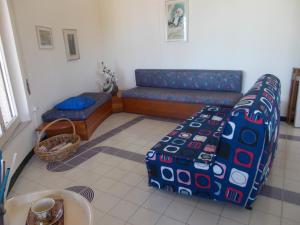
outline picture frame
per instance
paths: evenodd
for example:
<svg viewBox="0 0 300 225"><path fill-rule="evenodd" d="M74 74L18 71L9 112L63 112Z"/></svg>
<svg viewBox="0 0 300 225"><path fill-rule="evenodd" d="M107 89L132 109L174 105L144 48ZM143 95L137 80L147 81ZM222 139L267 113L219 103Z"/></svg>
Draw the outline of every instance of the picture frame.
<svg viewBox="0 0 300 225"><path fill-rule="evenodd" d="M52 28L48 27L42 26L37 25L36 28L37 37L38 45L39 49L53 49L54 47L53 43L53 39Z"/></svg>
<svg viewBox="0 0 300 225"><path fill-rule="evenodd" d="M187 42L188 40L188 0L165 0L165 17L166 41L170 42L174 41L178 41Z"/></svg>
<svg viewBox="0 0 300 225"><path fill-rule="evenodd" d="M72 61L80 59L79 47L78 43L77 30L75 29L63 29L63 34L65 46L67 60L70 61Z"/></svg>

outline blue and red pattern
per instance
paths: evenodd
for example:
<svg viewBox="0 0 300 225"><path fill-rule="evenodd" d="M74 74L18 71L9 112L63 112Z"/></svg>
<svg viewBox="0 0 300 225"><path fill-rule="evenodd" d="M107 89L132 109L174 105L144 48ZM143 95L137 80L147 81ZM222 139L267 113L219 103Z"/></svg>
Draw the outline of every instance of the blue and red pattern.
<svg viewBox="0 0 300 225"><path fill-rule="evenodd" d="M219 178L217 173L215 173L214 180L215 193L214 195L215 199L228 201L243 206L251 206L255 200L257 195L263 186L270 171L277 147L280 121L280 80L274 76L269 74L261 77L242 99L234 107L221 139L218 152L215 163L219 163L224 165L224 175L223 180ZM219 167L214 165L213 170Z"/></svg>
<svg viewBox="0 0 300 225"><path fill-rule="evenodd" d="M149 185L163 189L171 190L183 194L201 196L217 200L230 202L244 207L252 205L265 182L271 168L277 147L280 119L280 80L274 76L269 74L261 77L249 91L235 106L232 110L216 107L217 110L214 115L210 114L205 121L200 122L202 118L206 117L208 110L212 107L207 107L183 123L149 151L146 157L146 161L149 177ZM215 116L222 118L220 123L213 124ZM220 133L214 139L214 135L217 129ZM225 113L222 116L218 115L219 112ZM191 147L196 148L193 152ZM225 117L227 122L223 123ZM205 150L210 144L211 146Z"/></svg>
<svg viewBox="0 0 300 225"><path fill-rule="evenodd" d="M149 151L146 157L147 167L149 174L149 181L150 185L155 186L159 188L163 188L185 194L211 196L211 172L210 168L216 157L217 147L224 128L226 119L230 115L231 109L212 106L207 106L198 112L178 126L177 128L166 136Z"/></svg>

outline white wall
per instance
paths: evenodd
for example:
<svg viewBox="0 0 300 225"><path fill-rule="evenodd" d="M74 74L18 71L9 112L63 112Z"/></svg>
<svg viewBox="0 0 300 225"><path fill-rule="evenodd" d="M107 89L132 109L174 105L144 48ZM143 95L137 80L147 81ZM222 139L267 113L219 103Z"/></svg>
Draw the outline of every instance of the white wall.
<svg viewBox="0 0 300 225"><path fill-rule="evenodd" d="M300 65L300 15L299 11L300 5L300 0L193 0L189 0L189 41L185 43L165 43L164 10L164 0L101 0L101 27L102 31L105 60L114 66L118 73L120 86L126 88L135 86L134 69L139 68L167 68L212 69L239 69L244 71L244 91L248 90L259 76L266 73L273 73L281 79L282 85L282 115L285 115L287 106L292 68Z"/></svg>
<svg viewBox="0 0 300 225"><path fill-rule="evenodd" d="M16 47L14 39L13 31L9 14L9 8L7 4L6 0L0 0L0 33L3 44L5 55L6 60L14 91L14 95L17 101L16 100L19 115L21 120L28 120L30 117L27 98L26 97L21 69L19 63L19 58L16 51ZM19 132L19 135L15 136L13 141L9 142L4 148L4 158L10 163L14 152L18 153L17 165L19 165L24 158L29 152L33 145L33 131L34 129L33 124L29 124L26 128L26 132Z"/></svg>
<svg viewBox="0 0 300 225"><path fill-rule="evenodd" d="M12 0L9 5L17 39L18 52L21 59L21 68L23 73L23 80L19 79L24 90L24 81L27 77L30 82L32 95L28 96L29 111L26 112L32 121L27 127L5 146L4 151L4 156L7 161L11 159L12 153L17 152L18 156L17 167L35 144L36 134L34 130L40 122L40 117L43 112L53 107L54 104L67 97L84 92L97 90L98 86L96 82L98 78L97 69L97 63L101 58L101 42L99 8L99 0ZM67 28L77 29L80 55L80 60L68 62L66 58L62 29ZM37 42L37 37L35 27L37 25L47 26L53 28L54 44L54 50L39 50ZM13 65L10 71L12 75L19 71ZM6 5L6 0L0 0L1 11L3 11L2 5ZM33 107L37 107L39 112L33 112ZM10 37L7 41L13 42Z"/></svg>
<svg viewBox="0 0 300 225"><path fill-rule="evenodd" d="M99 13L99 0L13 0L13 4L16 26L21 45L24 65L24 74L29 78L32 94L30 98L32 105L39 108L38 117L44 112L49 109L57 102L67 97L87 91L95 91L97 88L97 63L100 59L101 47L100 49L101 41ZM78 43L79 41L80 60L68 62L66 56L62 28L77 29ZM42 50L38 48L36 31L35 25L51 27L53 31L54 49L50 50Z"/></svg>

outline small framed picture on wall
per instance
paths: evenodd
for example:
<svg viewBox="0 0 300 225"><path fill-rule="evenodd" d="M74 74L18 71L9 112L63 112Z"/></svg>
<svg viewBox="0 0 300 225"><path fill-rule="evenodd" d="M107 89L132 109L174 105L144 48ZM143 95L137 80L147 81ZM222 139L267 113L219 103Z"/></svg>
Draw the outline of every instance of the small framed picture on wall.
<svg viewBox="0 0 300 225"><path fill-rule="evenodd" d="M37 34L38 45L40 49L53 49L53 42L52 29L48 27L40 26L36 26L36 30Z"/></svg>
<svg viewBox="0 0 300 225"><path fill-rule="evenodd" d="M77 31L76 29L64 29L63 32L65 46L67 59L69 61L71 61L80 59L79 48L78 44Z"/></svg>
<svg viewBox="0 0 300 225"><path fill-rule="evenodd" d="M187 41L188 37L188 0L165 0L165 11L166 17L165 21L166 31L166 40L169 41Z"/></svg>

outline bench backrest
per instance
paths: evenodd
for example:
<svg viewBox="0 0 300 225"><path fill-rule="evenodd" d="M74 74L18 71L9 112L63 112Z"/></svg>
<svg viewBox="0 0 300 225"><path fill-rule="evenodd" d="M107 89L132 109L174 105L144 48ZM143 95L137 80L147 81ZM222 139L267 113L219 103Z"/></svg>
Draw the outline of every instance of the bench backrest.
<svg viewBox="0 0 300 225"><path fill-rule="evenodd" d="M224 130L220 143L215 163L216 168L221 168L225 171L224 176L216 175L214 177L216 183L222 183L220 190L215 197L220 200L225 199L240 205L251 205L255 199L258 193L265 182L270 170L277 147L280 119L280 80L273 75L268 74L261 77L254 85L235 106L232 111ZM227 180L228 182L224 184L221 180Z"/></svg>
<svg viewBox="0 0 300 225"><path fill-rule="evenodd" d="M135 71L136 81L136 85L142 87L172 88L179 89L191 89L196 90L217 91L221 91L236 92L240 93L242 88L242 71L228 70L178 70L146 69L138 69Z"/></svg>

